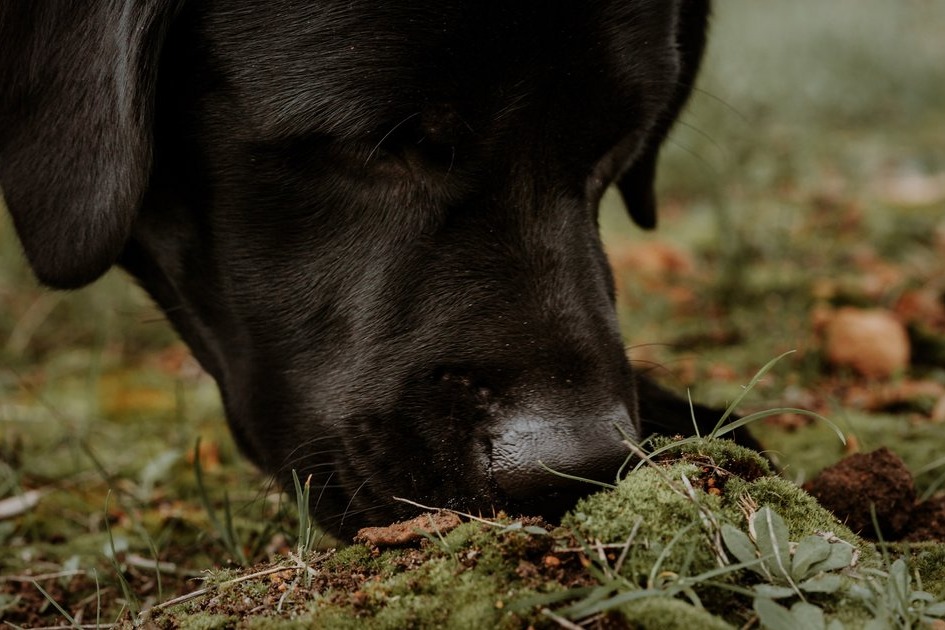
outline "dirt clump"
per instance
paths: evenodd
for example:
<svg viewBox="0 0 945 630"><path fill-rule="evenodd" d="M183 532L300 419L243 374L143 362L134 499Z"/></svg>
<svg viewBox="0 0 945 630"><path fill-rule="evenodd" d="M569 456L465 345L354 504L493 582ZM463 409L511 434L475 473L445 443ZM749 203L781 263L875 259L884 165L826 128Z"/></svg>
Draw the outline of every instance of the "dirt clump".
<svg viewBox="0 0 945 630"><path fill-rule="evenodd" d="M900 457L885 447L869 453L851 455L823 470L817 477L805 484L804 488L851 529L866 538L876 540L880 538L890 541L908 540L913 541L934 540L945 541L945 497L936 497L924 502L917 502L913 477Z"/></svg>
<svg viewBox="0 0 945 630"><path fill-rule="evenodd" d="M458 527L461 523L460 517L451 512L442 511L425 513L411 519L394 523L390 525L381 527L369 527L360 529L354 537L354 542L376 547L388 547L401 546L417 542L431 534L442 534Z"/></svg>
<svg viewBox="0 0 945 630"><path fill-rule="evenodd" d="M903 539L912 542L917 542L933 540L945 541L945 495L939 495L916 505L913 515L913 524Z"/></svg>

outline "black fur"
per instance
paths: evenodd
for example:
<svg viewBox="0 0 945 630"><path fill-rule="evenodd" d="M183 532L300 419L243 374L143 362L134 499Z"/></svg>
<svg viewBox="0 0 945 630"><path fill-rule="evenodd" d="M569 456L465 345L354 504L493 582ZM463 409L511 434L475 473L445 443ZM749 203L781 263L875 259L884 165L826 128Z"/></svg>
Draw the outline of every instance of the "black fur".
<svg viewBox="0 0 945 630"><path fill-rule="evenodd" d="M410 513L394 496L471 511L507 507L556 513L585 490L546 473L535 461L578 474L610 479L625 455L615 423L633 438L660 428L663 416L682 419L669 430L685 430L689 407L646 382L640 403L615 319L613 285L598 235L597 205L606 186L618 182L633 217L646 228L656 223L652 184L659 147L687 98L703 52L708 0L463 1L275 0L119 0L83 1L0 3L0 184L30 263L41 281L56 287L80 287L118 262L148 290L220 386L235 439L254 461L285 483L293 469L314 480L317 519L337 533Z"/></svg>

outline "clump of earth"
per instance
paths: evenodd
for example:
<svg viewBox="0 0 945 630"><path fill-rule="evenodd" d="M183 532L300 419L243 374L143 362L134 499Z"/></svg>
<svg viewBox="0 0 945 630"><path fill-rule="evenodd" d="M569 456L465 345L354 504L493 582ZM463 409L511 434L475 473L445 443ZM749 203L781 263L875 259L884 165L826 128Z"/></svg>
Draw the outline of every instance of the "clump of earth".
<svg viewBox="0 0 945 630"><path fill-rule="evenodd" d="M917 501L913 476L899 456L885 447L866 454L854 454L827 468L803 487L853 531L865 538L873 540L920 542L925 541L945 542L945 494L940 494L924 501Z"/></svg>

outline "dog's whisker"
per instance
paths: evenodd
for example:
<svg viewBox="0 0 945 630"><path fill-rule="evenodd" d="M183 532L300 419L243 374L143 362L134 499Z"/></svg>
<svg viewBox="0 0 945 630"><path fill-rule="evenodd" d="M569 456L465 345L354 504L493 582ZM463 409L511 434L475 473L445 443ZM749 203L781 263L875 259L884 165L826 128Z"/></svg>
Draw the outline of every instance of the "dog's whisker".
<svg viewBox="0 0 945 630"><path fill-rule="evenodd" d="M692 148L684 144L672 137L668 137L665 142L674 145L697 160L705 169L707 173L717 179L720 174L719 169L707 159Z"/></svg>
<svg viewBox="0 0 945 630"><path fill-rule="evenodd" d="M711 145L721 153L724 153L728 150L716 141L714 137L697 126L682 119L678 119L676 124L687 128L693 131L693 132L707 140Z"/></svg>
<svg viewBox="0 0 945 630"><path fill-rule="evenodd" d="M357 488L351 495L349 500L341 516L339 523L339 529L343 529L344 522L347 515L358 495L361 491L377 473L375 473L365 478Z"/></svg>
<svg viewBox="0 0 945 630"><path fill-rule="evenodd" d="M736 107L722 98L704 89L697 86L695 86L691 89L696 93L703 95L717 102L727 108L731 112L735 114L741 121L746 124L750 122L749 118Z"/></svg>

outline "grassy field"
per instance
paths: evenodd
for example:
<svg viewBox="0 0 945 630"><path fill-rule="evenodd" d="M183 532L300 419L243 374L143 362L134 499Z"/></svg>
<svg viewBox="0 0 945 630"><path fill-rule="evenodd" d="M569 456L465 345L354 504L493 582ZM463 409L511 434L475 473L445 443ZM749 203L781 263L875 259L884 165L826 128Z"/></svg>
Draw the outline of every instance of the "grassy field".
<svg viewBox="0 0 945 630"><path fill-rule="evenodd" d="M788 405L814 410L838 422L850 439L846 448L823 426L786 414L752 427L789 479L803 481L847 452L891 446L917 475L920 492L941 487L945 453L945 61L945 4L936 0L771 0L720 0L701 86L664 155L660 183L660 229L644 235L632 227L615 195L604 199L603 235L617 273L621 316L631 357L641 369L654 368L665 383L701 402L724 406L764 363L788 350L796 351L781 361L744 402L743 412ZM239 456L226 430L214 384L202 373L144 294L118 270L81 292L53 293L38 287L26 268L5 215L0 220L0 621L28 626L70 623L57 606L67 609L76 624L112 623L118 616L195 589L207 568L248 566L292 550L298 525L293 505ZM907 325L911 349L910 363L887 378L869 378L828 360L824 324L842 306L879 309Z"/></svg>

